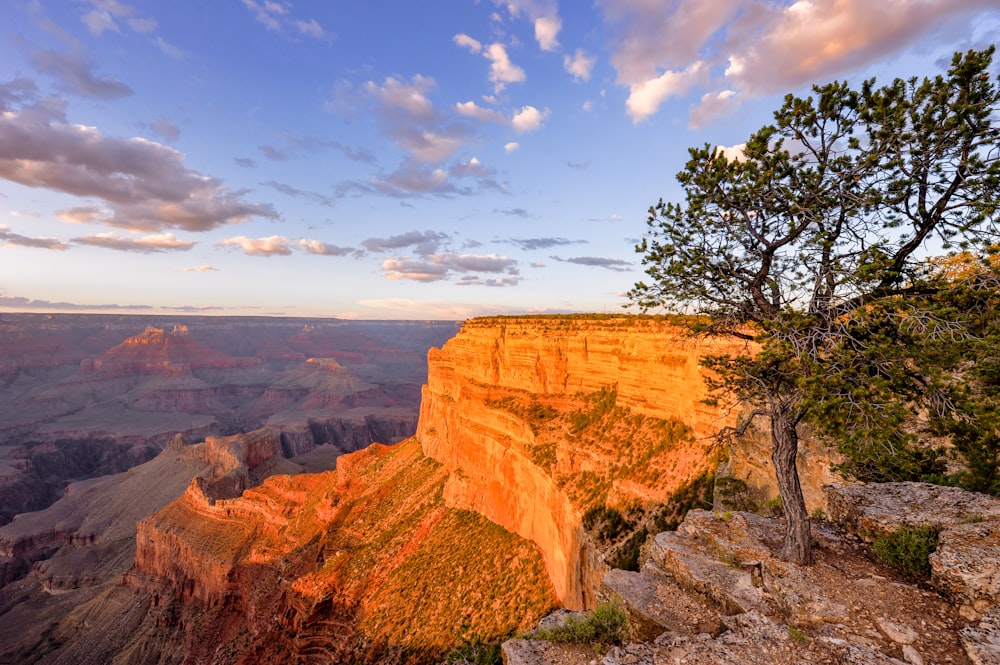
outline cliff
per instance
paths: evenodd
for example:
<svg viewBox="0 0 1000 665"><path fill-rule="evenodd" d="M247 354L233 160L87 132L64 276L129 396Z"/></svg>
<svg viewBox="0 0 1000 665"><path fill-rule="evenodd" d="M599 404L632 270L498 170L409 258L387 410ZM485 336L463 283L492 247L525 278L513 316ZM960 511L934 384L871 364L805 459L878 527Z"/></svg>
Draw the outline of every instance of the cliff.
<svg viewBox="0 0 1000 665"><path fill-rule="evenodd" d="M661 502L710 468L710 435L733 417L703 403L706 391L700 356L742 350L735 342L694 338L668 320L648 317L504 317L469 321L442 349L430 351L428 381L423 391L417 437L425 454L445 465L449 472L444 492L447 504L475 511L539 545L560 601L570 609L589 606L605 569L582 527L581 516L590 508L603 505L624 506Z"/></svg>

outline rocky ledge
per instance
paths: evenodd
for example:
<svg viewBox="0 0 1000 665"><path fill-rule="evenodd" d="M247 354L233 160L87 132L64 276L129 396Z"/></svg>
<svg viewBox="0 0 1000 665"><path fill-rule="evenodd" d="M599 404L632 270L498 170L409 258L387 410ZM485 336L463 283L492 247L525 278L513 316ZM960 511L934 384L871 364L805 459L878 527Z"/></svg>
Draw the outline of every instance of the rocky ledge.
<svg viewBox="0 0 1000 665"><path fill-rule="evenodd" d="M833 490L830 501L836 520L813 523L815 564L804 568L778 560L771 555L782 540L783 521L751 514L690 511L677 531L660 533L647 544L647 557L640 572L613 570L604 577L601 596L626 608L630 618L630 642L604 653L529 639L513 639L502 646L506 665L562 665L594 663L605 665L729 664L790 665L804 663L909 664L940 663L1000 664L1000 612L995 581L1000 552L996 539L971 537L969 533L997 534L993 518L1000 500L950 489L912 484L905 486L861 485ZM871 537L871 524L860 516L897 514L879 528L884 532L906 525L923 524L913 505L937 515L942 540L931 559L935 574L929 583L915 584L876 559L869 545L855 532L860 519ZM962 506L977 506L971 523ZM974 563L959 556L977 556ZM897 506L893 501L910 496Z"/></svg>

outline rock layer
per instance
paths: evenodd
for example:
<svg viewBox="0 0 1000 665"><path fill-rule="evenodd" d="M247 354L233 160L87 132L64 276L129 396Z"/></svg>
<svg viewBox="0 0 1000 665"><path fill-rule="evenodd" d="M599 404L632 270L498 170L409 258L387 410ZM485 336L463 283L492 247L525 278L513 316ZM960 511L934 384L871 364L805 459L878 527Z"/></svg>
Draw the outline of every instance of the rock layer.
<svg viewBox="0 0 1000 665"><path fill-rule="evenodd" d="M645 317L527 317L472 320L440 350L430 351L428 382L423 392L417 436L426 455L444 464L450 473L444 496L450 505L471 509L537 544L545 555L547 569L563 605L576 609L592 605L604 570L583 533L580 518L587 502L569 495L559 475L593 476L598 483L601 469L616 463L605 451L582 447L569 432L554 443L554 464L546 469L532 452L540 443L530 418L501 407L505 399L532 400L547 407L614 386L617 404L632 413L682 424L688 433L685 441L654 454L643 464L647 468L665 467L654 484L638 482L626 475L615 478L609 494L620 501L659 501L708 468L710 436L730 421L725 413L702 402L708 393L699 360L703 355L739 351L743 345L711 339L695 338L667 320Z"/></svg>

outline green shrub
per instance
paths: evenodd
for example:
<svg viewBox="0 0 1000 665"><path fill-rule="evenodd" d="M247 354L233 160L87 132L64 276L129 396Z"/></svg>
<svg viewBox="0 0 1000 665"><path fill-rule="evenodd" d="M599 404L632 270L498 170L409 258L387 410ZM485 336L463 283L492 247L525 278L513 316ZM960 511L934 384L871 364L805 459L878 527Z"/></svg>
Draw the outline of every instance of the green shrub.
<svg viewBox="0 0 1000 665"><path fill-rule="evenodd" d="M879 558L909 578L917 580L930 578L931 572L929 555L935 551L937 546L939 530L931 527L917 527L913 528L903 528L894 532L878 535L873 539L872 546Z"/></svg>
<svg viewBox="0 0 1000 665"><path fill-rule="evenodd" d="M628 633L628 615L618 602L601 602L590 612L581 616L572 616L562 625L554 628L535 631L532 637L549 641L604 646L617 645L624 642Z"/></svg>

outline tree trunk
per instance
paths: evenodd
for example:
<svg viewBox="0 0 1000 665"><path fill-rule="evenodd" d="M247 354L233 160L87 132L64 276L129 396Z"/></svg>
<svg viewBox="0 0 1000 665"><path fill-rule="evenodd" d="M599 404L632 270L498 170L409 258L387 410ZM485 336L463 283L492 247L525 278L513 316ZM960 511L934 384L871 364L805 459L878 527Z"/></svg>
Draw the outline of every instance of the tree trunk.
<svg viewBox="0 0 1000 665"><path fill-rule="evenodd" d="M772 458L775 469L786 522L786 528L784 542L776 554L780 559L806 566L812 562L810 524L799 480L796 464L798 441L796 426L790 415L787 406L777 406L771 409L771 428L773 449Z"/></svg>

